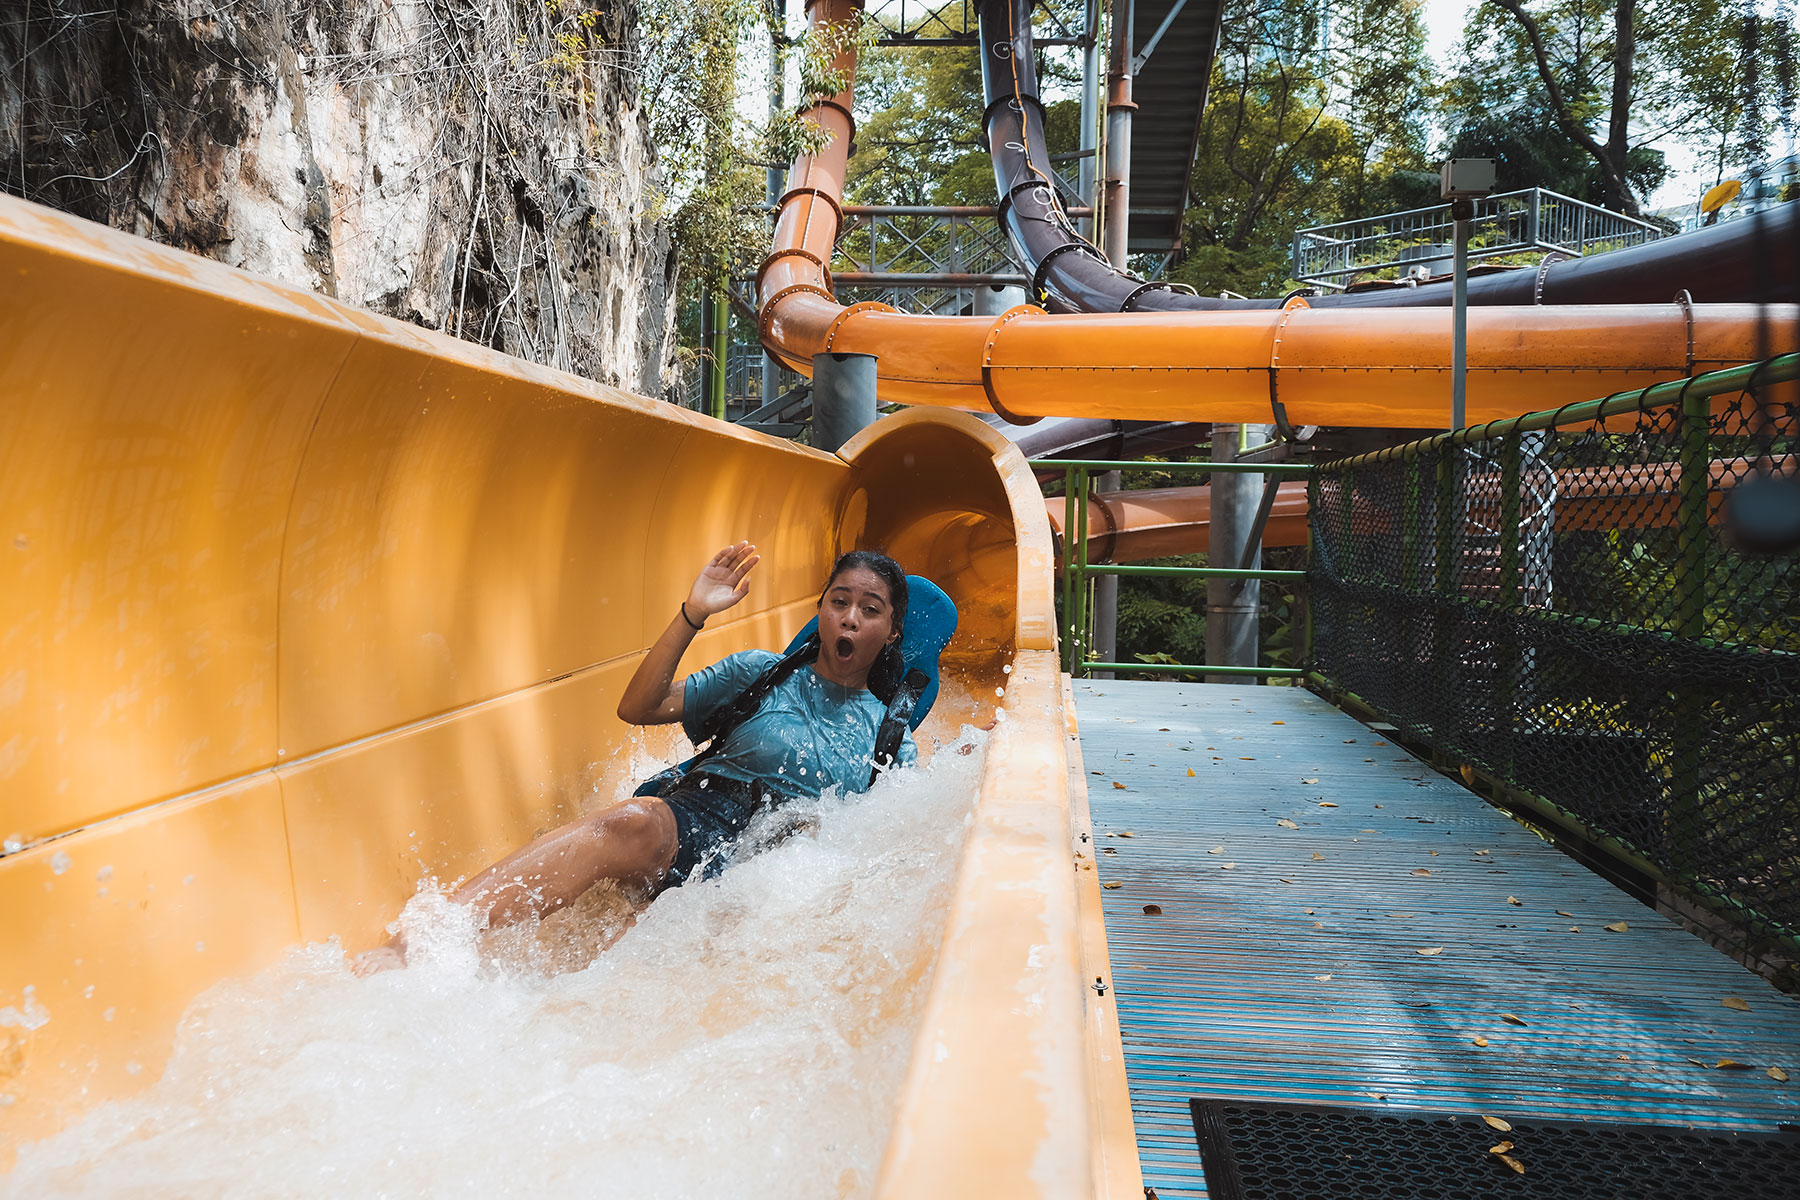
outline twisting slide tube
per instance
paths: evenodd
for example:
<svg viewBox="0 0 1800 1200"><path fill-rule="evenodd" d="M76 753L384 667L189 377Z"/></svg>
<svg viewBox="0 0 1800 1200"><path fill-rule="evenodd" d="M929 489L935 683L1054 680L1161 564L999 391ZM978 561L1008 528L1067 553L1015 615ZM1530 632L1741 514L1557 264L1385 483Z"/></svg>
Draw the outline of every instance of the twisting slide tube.
<svg viewBox="0 0 1800 1200"><path fill-rule="evenodd" d="M979 11L987 134L1001 208L1001 223L1034 284L1032 294L1044 297L1052 312L1237 311L1280 308L1278 300L1205 298L1179 286L1145 281L1117 268L1075 231L1062 208L1051 176L1035 70L1029 0L980 0ZM1585 259L1546 260L1537 267L1469 279L1469 300L1474 305L1571 305L1663 302L1684 289L1697 301L1763 301L1793 293L1800 207L1782 206L1757 217L1691 235ZM1313 307L1376 308L1447 306L1452 300L1447 282L1314 298Z"/></svg>
<svg viewBox="0 0 1800 1200"><path fill-rule="evenodd" d="M842 219L840 199L853 132L852 91L815 101L805 114L832 136L819 152L797 158L778 211L773 249L759 272L759 325L764 347L786 364L810 375L812 356L829 351L876 356L882 401L988 411L1023 420L1046 415L1266 423L1277 399L1293 424L1424 427L1444 424L1448 408L1451 329L1443 312L1418 308L1374 311L1306 307L1153 313L1055 314L1023 305L996 318L912 316L879 304L838 305L831 294L829 264ZM1792 320L1791 306L1770 315L1752 305L1668 305L1477 309L1469 315L1467 410L1470 423L1506 417L1756 358L1758 317ZM856 12L855 0L814 0L808 11L814 27L842 24ZM854 71L854 49L846 47L836 65Z"/></svg>

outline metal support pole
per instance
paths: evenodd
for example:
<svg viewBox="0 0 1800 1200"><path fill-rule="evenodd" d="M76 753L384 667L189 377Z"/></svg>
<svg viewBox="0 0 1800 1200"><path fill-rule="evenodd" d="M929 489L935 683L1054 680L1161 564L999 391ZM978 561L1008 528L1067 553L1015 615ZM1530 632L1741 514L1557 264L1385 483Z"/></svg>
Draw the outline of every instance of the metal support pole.
<svg viewBox="0 0 1800 1200"><path fill-rule="evenodd" d="M972 308L975 316L997 316L1011 308L1026 303L1025 289L1017 286L984 283L976 285L973 289Z"/></svg>
<svg viewBox="0 0 1800 1200"><path fill-rule="evenodd" d="M1106 662L1117 661L1117 626L1119 579L1117 575L1102 575L1095 578L1092 627L1092 658ZM1122 474L1116 470L1102 473L1097 481L1099 492L1117 492L1122 486ZM1095 671L1093 677L1108 679L1115 677L1111 671Z"/></svg>
<svg viewBox="0 0 1800 1200"><path fill-rule="evenodd" d="M709 390L707 401L709 414L720 420L727 420L726 379L728 365L730 312L728 298L723 281L708 295L705 302L710 314L709 326L710 336L708 344L712 370L708 378Z"/></svg>
<svg viewBox="0 0 1800 1200"><path fill-rule="evenodd" d="M877 414L877 359L874 355L826 352L813 357L813 446L818 449L834 453L859 431L875 421Z"/></svg>
<svg viewBox="0 0 1800 1200"><path fill-rule="evenodd" d="M1260 579L1209 578L1207 588L1206 658L1209 666L1256 667L1259 655ZM1211 564L1250 570L1260 568L1260 545L1250 543L1250 534L1265 479L1260 473L1218 473L1212 476L1208 559ZM1214 424L1212 431L1212 461L1233 462L1247 428L1242 425ZM1250 436L1259 441L1269 436L1265 428L1252 426ZM1209 675L1206 682L1232 682L1234 675Z"/></svg>
<svg viewBox="0 0 1800 1200"><path fill-rule="evenodd" d="M1084 156L1080 159L1078 183L1081 202L1091 208L1095 203L1096 160L1100 103L1100 0L1088 0L1086 7L1086 22L1080 114L1081 127L1079 148ZM1091 215L1077 221L1077 232L1091 241L1094 236L1094 221Z"/></svg>
<svg viewBox="0 0 1800 1200"><path fill-rule="evenodd" d="M1071 466L1065 469L1065 515L1062 532L1063 606L1060 644L1063 652L1064 670L1072 676L1076 674L1080 658L1075 621L1076 606L1075 591L1079 581L1076 560L1077 519L1076 515L1077 493L1077 476L1082 473L1079 468Z"/></svg>
<svg viewBox="0 0 1800 1200"><path fill-rule="evenodd" d="M1085 662L1091 657L1088 639L1088 596L1090 580L1086 572L1088 564L1088 502L1091 476L1086 469L1076 471L1077 481L1076 518L1078 527L1074 550L1074 558L1076 563L1074 633L1072 641L1075 669L1072 673L1078 677L1086 677Z"/></svg>
<svg viewBox="0 0 1800 1200"><path fill-rule="evenodd" d="M1105 156L1105 201L1103 213L1104 250L1109 261L1117 268L1125 268L1128 254L1130 169L1132 116L1136 107L1132 99L1132 48L1135 0L1111 0L1112 30L1110 53Z"/></svg>
<svg viewBox="0 0 1800 1200"><path fill-rule="evenodd" d="M1684 641L1692 642L1706 636L1711 502L1711 402L1705 397L1689 396L1682 405L1681 473L1678 488L1677 574L1673 582L1677 632ZM1675 759L1673 776L1669 781L1669 825L1671 857L1679 880L1694 879L1705 856L1700 852L1706 839L1703 812L1709 697L1699 686L1691 684L1681 690L1674 733Z"/></svg>
<svg viewBox="0 0 1800 1200"><path fill-rule="evenodd" d="M1468 249L1474 205L1470 199L1452 200L1454 254L1453 263L1453 321L1451 429L1462 429L1466 423L1466 363L1468 284Z"/></svg>
<svg viewBox="0 0 1800 1200"><path fill-rule="evenodd" d="M772 29L771 44L771 80L769 112L772 123L780 117L786 106L785 52L786 44L785 28ZM779 396L781 367L778 361L765 351L762 356L760 403L766 405ZM765 181L765 200L773 208L778 205L785 186L786 170L780 163L771 163L767 169ZM785 24L785 4L777 0L775 10Z"/></svg>

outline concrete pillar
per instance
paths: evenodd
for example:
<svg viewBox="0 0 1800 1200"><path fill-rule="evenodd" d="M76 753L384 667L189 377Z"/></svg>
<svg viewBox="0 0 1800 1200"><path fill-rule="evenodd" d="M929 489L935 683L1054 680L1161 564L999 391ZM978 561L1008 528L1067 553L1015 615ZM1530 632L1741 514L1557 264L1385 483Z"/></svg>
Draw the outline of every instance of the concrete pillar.
<svg viewBox="0 0 1800 1200"><path fill-rule="evenodd" d="M1233 666L1257 666L1259 653L1260 580L1208 579L1207 588L1206 656L1208 665ZM1260 544L1248 546L1264 483L1264 475L1232 472L1212 476L1208 562L1215 567L1261 567ZM1215 424L1212 429L1212 462L1235 461L1241 438L1247 434L1257 444L1268 439L1268 426ZM1207 675L1207 683L1251 684L1258 681L1227 675Z"/></svg>
<svg viewBox="0 0 1800 1200"><path fill-rule="evenodd" d="M997 316L1011 308L1026 303L1025 291L1023 287L991 284L980 284L973 289L973 314L979 316Z"/></svg>
<svg viewBox="0 0 1800 1200"><path fill-rule="evenodd" d="M877 358L871 355L828 352L813 357L813 447L834 453L860 430L873 423L877 416Z"/></svg>

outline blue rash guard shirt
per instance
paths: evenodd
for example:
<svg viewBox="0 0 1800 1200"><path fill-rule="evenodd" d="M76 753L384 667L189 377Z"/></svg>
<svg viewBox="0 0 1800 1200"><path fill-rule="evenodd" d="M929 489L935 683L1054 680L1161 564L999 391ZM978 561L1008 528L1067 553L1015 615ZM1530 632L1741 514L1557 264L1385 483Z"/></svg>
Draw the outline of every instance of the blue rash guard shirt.
<svg viewBox="0 0 1800 1200"><path fill-rule="evenodd" d="M826 680L809 665L796 670L774 688L755 713L728 736L718 752L706 758L704 772L752 783L785 798L816 796L834 786L846 795L868 790L875 740L887 706L869 690L847 688ZM761 649L739 652L688 676L685 682L683 725L691 739L705 719L737 697L782 656ZM917 762L917 746L908 730L897 755L899 766Z"/></svg>

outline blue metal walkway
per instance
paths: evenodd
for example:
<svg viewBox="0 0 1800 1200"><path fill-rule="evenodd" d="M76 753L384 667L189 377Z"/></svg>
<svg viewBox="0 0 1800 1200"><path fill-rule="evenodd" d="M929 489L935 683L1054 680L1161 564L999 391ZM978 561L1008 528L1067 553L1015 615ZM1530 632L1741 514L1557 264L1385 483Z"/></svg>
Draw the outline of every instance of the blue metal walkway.
<svg viewBox="0 0 1800 1200"><path fill-rule="evenodd" d="M1800 1120L1800 1004L1588 871L1526 829L1318 697L1296 688L1076 680L1075 693L1125 1055L1146 1182L1165 1200L1206 1194L1186 1099L1203 1096L1544 1117L1770 1129Z"/></svg>

